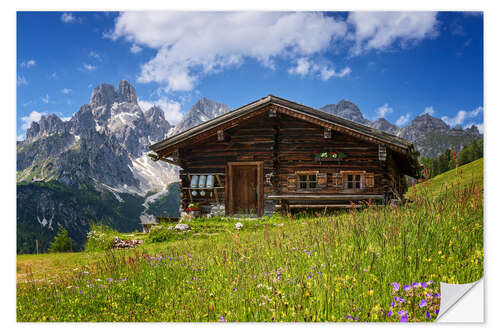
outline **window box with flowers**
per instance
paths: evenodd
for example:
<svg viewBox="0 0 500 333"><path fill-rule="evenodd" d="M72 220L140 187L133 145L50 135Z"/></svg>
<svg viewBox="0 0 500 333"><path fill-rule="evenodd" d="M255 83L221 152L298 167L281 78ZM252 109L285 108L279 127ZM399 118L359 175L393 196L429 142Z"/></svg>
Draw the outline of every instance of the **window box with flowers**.
<svg viewBox="0 0 500 333"><path fill-rule="evenodd" d="M186 212L191 215L195 217L200 216L200 210L199 203L195 202L197 203L190 203L186 209Z"/></svg>
<svg viewBox="0 0 500 333"><path fill-rule="evenodd" d="M347 155L344 153L340 151L321 152L317 150L314 151L315 161L321 161L319 162L328 161L342 161Z"/></svg>

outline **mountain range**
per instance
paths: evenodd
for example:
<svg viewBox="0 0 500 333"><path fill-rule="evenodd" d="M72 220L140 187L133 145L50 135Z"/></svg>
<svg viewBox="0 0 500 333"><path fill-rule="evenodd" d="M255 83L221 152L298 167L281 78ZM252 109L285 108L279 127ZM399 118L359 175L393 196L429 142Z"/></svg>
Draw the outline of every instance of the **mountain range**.
<svg viewBox="0 0 500 333"><path fill-rule="evenodd" d="M33 122L27 131L25 141L17 141L17 210L18 252L34 252L35 239L39 241L40 250L45 250L59 226L64 226L79 247L83 246L91 221L107 224L125 232L137 229L140 217L147 218L150 213L176 216L178 212L178 197L175 182L177 178L177 167L163 162L154 162L147 156L149 145L186 130L198 124L230 111L227 105L204 98L195 103L175 127L165 119L164 111L156 105L145 111L139 106L135 89L129 82L122 80L116 88L109 84L102 84L93 89L89 103L84 105L67 121L63 121L56 115L42 116L38 122ZM427 114L418 116L407 126L401 128L382 118L373 122L365 118L359 108L349 100L342 100L336 104L325 105L321 110L394 134L413 142L424 156L435 156L450 147L459 150L481 135L475 125L467 129L452 128L440 119ZM154 205L154 210L150 205L155 201L163 203Z"/></svg>

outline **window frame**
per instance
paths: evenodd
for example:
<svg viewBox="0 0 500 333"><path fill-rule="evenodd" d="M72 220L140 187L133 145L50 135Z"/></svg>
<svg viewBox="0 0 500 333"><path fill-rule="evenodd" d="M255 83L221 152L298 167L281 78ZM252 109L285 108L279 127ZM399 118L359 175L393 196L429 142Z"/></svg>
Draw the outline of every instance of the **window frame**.
<svg viewBox="0 0 500 333"><path fill-rule="evenodd" d="M340 172L342 176L343 185L343 189L347 190L356 191L360 191L366 189L365 179L366 171L340 171ZM358 182L354 178L359 175L359 188L355 186ZM349 176L353 177L351 181L349 181ZM353 187L349 187L349 184L353 184Z"/></svg>
<svg viewBox="0 0 500 333"><path fill-rule="evenodd" d="M296 174L296 179L297 185L296 189L299 191L313 191L318 190L318 177L319 171L297 171ZM306 176L306 180L305 182L301 180L301 176ZM305 189L304 188L300 186L305 183L306 185ZM312 182L314 185L314 187L309 186ZM314 180L309 179L312 176L314 176Z"/></svg>

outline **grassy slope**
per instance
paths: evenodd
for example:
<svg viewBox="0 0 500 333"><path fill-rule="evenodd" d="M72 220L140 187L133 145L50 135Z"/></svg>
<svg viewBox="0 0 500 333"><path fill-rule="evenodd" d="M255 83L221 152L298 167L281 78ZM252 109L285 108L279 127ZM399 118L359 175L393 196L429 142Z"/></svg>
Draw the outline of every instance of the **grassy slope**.
<svg viewBox="0 0 500 333"><path fill-rule="evenodd" d="M232 227L235 221L229 221L227 230L207 239L197 239L193 236L186 240L146 245L139 249L92 254L84 253L32 256L18 256L18 271L36 260L41 267L51 266L47 278L53 281L56 273L58 282L36 290L31 282L18 284L17 314L20 321L73 320L100 321L212 321L220 320L251 321L338 321L350 320L348 316L369 321L399 321L399 316L386 316L392 297L391 282L407 283L430 280L464 284L476 280L483 275L483 212L482 181L472 182L473 174L482 170L482 160L462 167L461 181L451 172L416 186L416 193L407 194L414 202L404 207L369 208L363 211L343 212L329 216L305 217L275 217L262 223L266 228L236 232ZM411 298L404 295L410 320L426 321L417 304L408 305ZM462 182L441 192L442 183ZM62 271L73 273L72 277L61 278ZM86 264L76 272L70 270Z"/></svg>

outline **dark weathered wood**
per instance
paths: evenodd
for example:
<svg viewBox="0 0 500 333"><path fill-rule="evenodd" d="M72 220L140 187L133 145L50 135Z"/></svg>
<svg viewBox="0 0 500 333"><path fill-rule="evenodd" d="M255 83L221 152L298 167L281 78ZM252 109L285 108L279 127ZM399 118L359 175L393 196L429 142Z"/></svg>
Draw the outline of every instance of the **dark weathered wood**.
<svg viewBox="0 0 500 333"><path fill-rule="evenodd" d="M269 195L268 198L270 199L283 200L306 200L310 201L325 200L346 200L350 201L361 200L377 200L384 199L384 195L373 194L375 195L363 194L344 194L346 195L340 194L283 194L279 195Z"/></svg>

